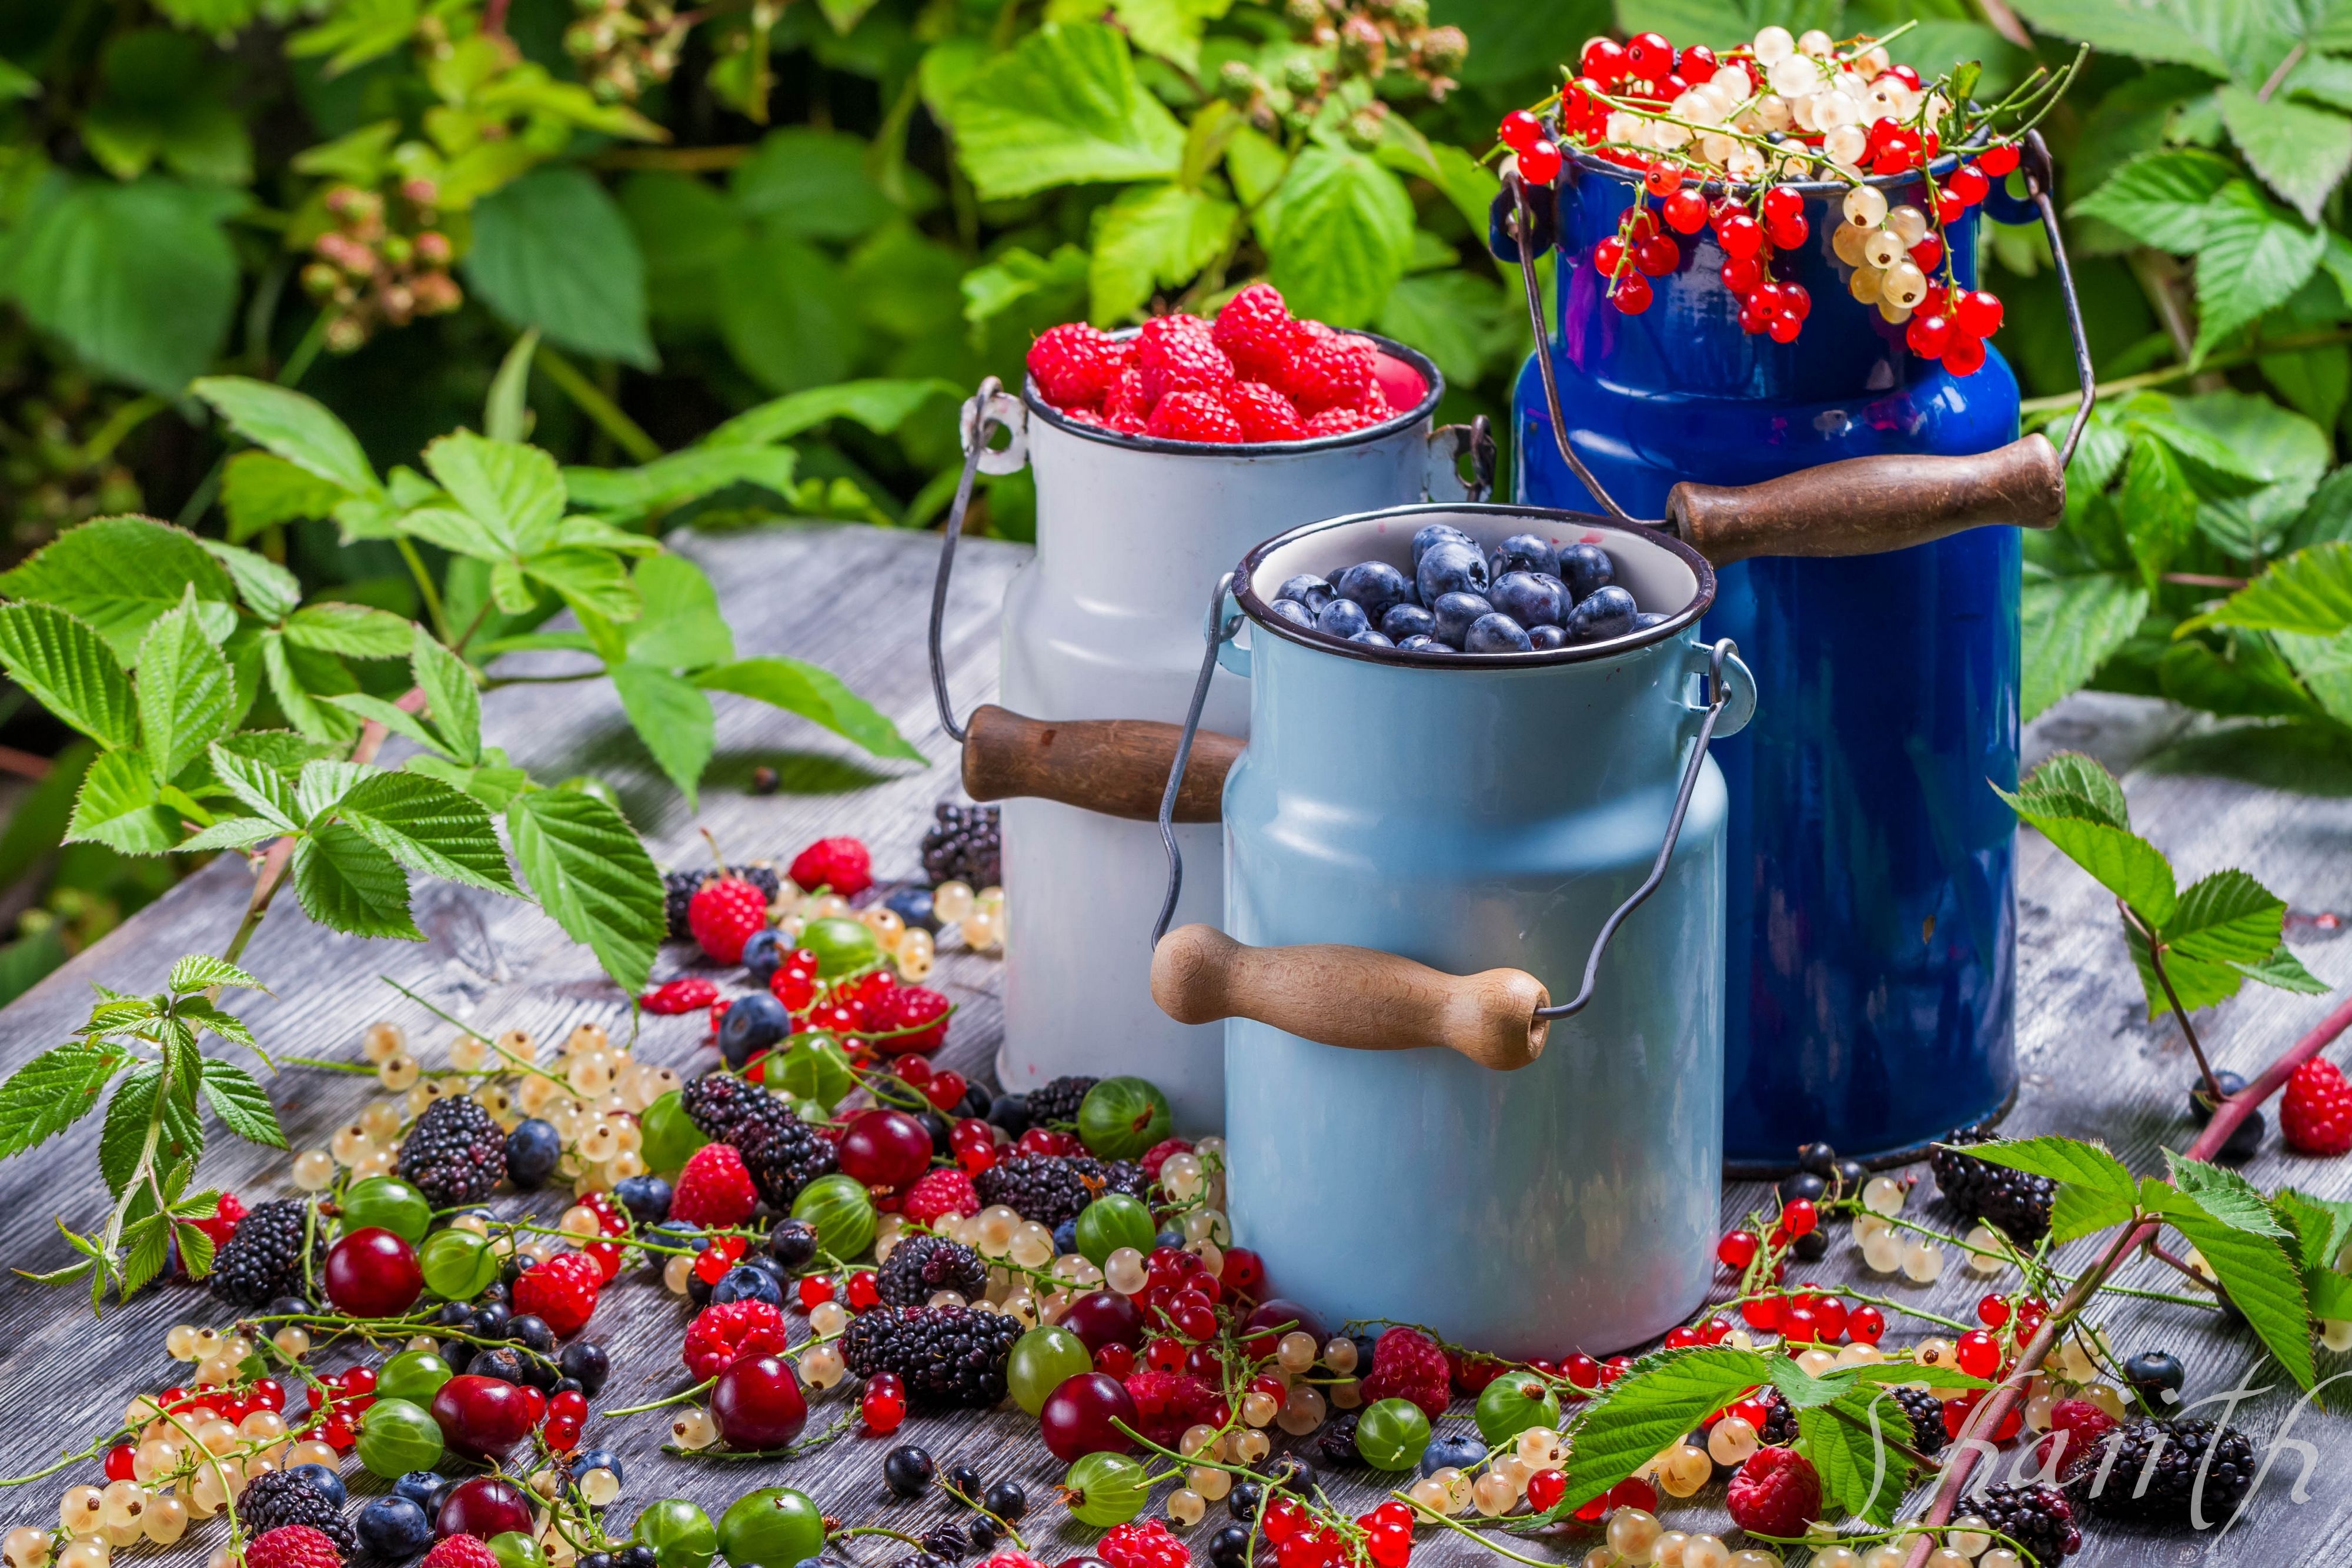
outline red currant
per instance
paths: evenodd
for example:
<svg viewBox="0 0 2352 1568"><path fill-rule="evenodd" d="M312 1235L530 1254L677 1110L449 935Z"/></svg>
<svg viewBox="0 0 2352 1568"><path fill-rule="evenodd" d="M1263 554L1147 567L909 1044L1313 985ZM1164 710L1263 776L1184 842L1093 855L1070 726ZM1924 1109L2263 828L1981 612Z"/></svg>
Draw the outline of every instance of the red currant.
<svg viewBox="0 0 2352 1568"><path fill-rule="evenodd" d="M1144 1362L1151 1370L1170 1374L1182 1370L1189 1350L1180 1341L1161 1336L1151 1341L1144 1347ZM1287 1391L1277 1386L1274 1396L1278 1398L1283 1397Z"/></svg>
<svg viewBox="0 0 2352 1568"><path fill-rule="evenodd" d="M585 1395L578 1390L563 1390L553 1395L549 1398L548 1410L550 1420L584 1421L589 1412L589 1406Z"/></svg>
<svg viewBox="0 0 2352 1568"><path fill-rule="evenodd" d="M1367 1528L1365 1534L1365 1552L1376 1568L1403 1568L1410 1559L1413 1544L1412 1526L1382 1521Z"/></svg>
<svg viewBox="0 0 2352 1568"><path fill-rule="evenodd" d="M1821 1339L1824 1342L1833 1342L1844 1336L1847 1331L1849 1316L1845 1304L1835 1297L1811 1299L1808 1303L1821 1327Z"/></svg>
<svg viewBox="0 0 2352 1568"><path fill-rule="evenodd" d="M1989 1377L2000 1369L2001 1355L1998 1343L1990 1333L1982 1330L1975 1330L1960 1336L1956 1345L1955 1359L1961 1370L1975 1377Z"/></svg>
<svg viewBox="0 0 2352 1568"><path fill-rule="evenodd" d="M1966 204L1948 187L1937 190L1935 201L1935 218L1938 226L1946 226L1958 222L1967 210Z"/></svg>
<svg viewBox="0 0 2352 1568"><path fill-rule="evenodd" d="M1998 178L2006 176L2017 168L2020 161L2020 149L2016 143L1997 143L1985 149L1976 159L1977 165L1988 175Z"/></svg>
<svg viewBox="0 0 2352 1568"><path fill-rule="evenodd" d="M824 1275L809 1275L802 1278L797 1284L797 1297L803 1311L807 1311L834 1299L835 1292L833 1281Z"/></svg>
<svg viewBox="0 0 2352 1568"><path fill-rule="evenodd" d="M1718 1313L1711 1316L1700 1326L1700 1333L1705 1343L1711 1345L1721 1343L1734 1331L1734 1324L1727 1318Z"/></svg>
<svg viewBox="0 0 2352 1568"><path fill-rule="evenodd" d="M1576 1352L1565 1358L1562 1364L1562 1374L1570 1384L1579 1388L1590 1390L1599 1387L1601 1383L1601 1366L1598 1361L1582 1352Z"/></svg>
<svg viewBox="0 0 2352 1568"><path fill-rule="evenodd" d="M1557 180L1562 165L1562 157L1557 146L1549 141L1540 139L1517 154L1517 168L1523 181L1534 186L1549 186Z"/></svg>
<svg viewBox="0 0 2352 1568"><path fill-rule="evenodd" d="M1913 261L1924 273L1932 273L1942 262L1945 253L1944 245L1939 235L1928 234L1911 248L1910 255Z"/></svg>
<svg viewBox="0 0 2352 1568"><path fill-rule="evenodd" d="M1622 77L1628 69L1627 51L1624 47L1605 37L1596 37L1586 44L1580 59L1579 75L1604 83L1612 82Z"/></svg>
<svg viewBox="0 0 2352 1568"><path fill-rule="evenodd" d="M1754 257L1760 249L1766 237L1761 225L1743 211L1718 220L1716 225L1716 237L1727 255L1736 257Z"/></svg>
<svg viewBox="0 0 2352 1568"><path fill-rule="evenodd" d="M1304 1508L1295 1500L1285 1497L1276 1497L1264 1505L1259 1526L1268 1540L1279 1547L1305 1533L1311 1521Z"/></svg>
<svg viewBox="0 0 2352 1568"><path fill-rule="evenodd" d="M1673 240L1664 235L1657 235L1643 241L1635 248L1634 258L1637 270L1650 277L1665 277L1676 271L1681 260L1679 249Z"/></svg>
<svg viewBox="0 0 2352 1568"><path fill-rule="evenodd" d="M1781 1298L1766 1294L1746 1301L1740 1308L1741 1314L1751 1326L1765 1332L1777 1332L1781 1323L1784 1307Z"/></svg>
<svg viewBox="0 0 2352 1568"><path fill-rule="evenodd" d="M344 1372L340 1386L344 1393L350 1395L372 1395L376 1386L377 1375L373 1368L364 1365L354 1365Z"/></svg>
<svg viewBox="0 0 2352 1568"><path fill-rule="evenodd" d="M1809 317L1811 307L1810 294L1801 285L1794 282L1780 284L1782 303L1781 308L1801 321Z"/></svg>
<svg viewBox="0 0 2352 1568"><path fill-rule="evenodd" d="M1883 1336L1885 1327L1884 1317L1877 1308L1865 1304L1853 1309L1847 1315L1845 1328L1848 1337L1855 1343L1874 1345Z"/></svg>
<svg viewBox="0 0 2352 1568"><path fill-rule="evenodd" d="M860 1409L866 1427L878 1434L892 1432L903 1422L907 1409L907 1397L900 1379L893 1374L881 1372L867 1379L861 1399Z"/></svg>
<svg viewBox="0 0 2352 1568"><path fill-rule="evenodd" d="M1543 137L1543 128L1537 117L1525 110L1515 110L1503 116L1497 130L1497 140L1515 152L1523 152Z"/></svg>
<svg viewBox="0 0 2352 1568"><path fill-rule="evenodd" d="M1914 314L1906 327L1906 341L1912 352L1926 360L1939 360L1946 354L1952 338L1952 328L1949 319L1939 312Z"/></svg>
<svg viewBox="0 0 2352 1568"><path fill-rule="evenodd" d="M1666 38L1654 32L1644 32L1629 40L1624 51L1628 67L1633 74L1652 81L1663 80L1673 72L1675 57L1674 47Z"/></svg>
<svg viewBox="0 0 2352 1568"><path fill-rule="evenodd" d="M1633 212L1623 225L1623 238L1630 244L1636 245L1658 234L1660 230L1656 218L1644 207Z"/></svg>
<svg viewBox="0 0 2352 1568"><path fill-rule="evenodd" d="M1813 1312L1804 1305L1790 1306L1781 1315L1780 1331L1783 1338L1793 1343L1811 1343L1822 1337L1818 1320ZM1776 330L1776 340L1786 341L1779 338Z"/></svg>
<svg viewBox="0 0 2352 1568"><path fill-rule="evenodd" d="M1616 1484L1605 1494L1610 1509L1631 1508L1654 1513L1658 1508L1658 1492L1649 1483L1639 1479L1629 1479Z"/></svg>
<svg viewBox="0 0 2352 1568"><path fill-rule="evenodd" d="M1610 237L1597 242L1592 252L1592 265L1603 278L1614 277L1623 267L1629 248L1619 238Z"/></svg>
<svg viewBox="0 0 2352 1568"><path fill-rule="evenodd" d="M1682 183L1682 172L1675 166L1664 162L1650 165L1643 174L1643 187L1651 196L1664 198L1678 190Z"/></svg>
<svg viewBox="0 0 2352 1568"><path fill-rule="evenodd" d="M1679 53L1676 72L1690 85L1696 87L1712 79L1719 68L1715 52L1702 44L1685 47Z"/></svg>
<svg viewBox="0 0 2352 1568"><path fill-rule="evenodd" d="M1818 1213L1815 1206L1810 1199L1799 1198L1787 1203L1782 1211L1782 1222L1792 1236L1800 1237L1811 1233L1818 1226Z"/></svg>
<svg viewBox="0 0 2352 1568"><path fill-rule="evenodd" d="M1737 1271L1744 1270L1757 1255L1760 1245L1759 1239L1752 1233L1742 1230L1736 1230L1724 1236L1718 1243L1716 1255L1722 1267Z"/></svg>
<svg viewBox="0 0 2352 1568"><path fill-rule="evenodd" d="M1666 197L1662 209L1664 218L1668 227L1680 234L1694 235L1706 226L1707 216L1706 200L1697 191L1685 187L1675 191Z"/></svg>
<svg viewBox="0 0 2352 1568"><path fill-rule="evenodd" d="M1988 291L1979 289L1959 295L1955 303L1953 314L1957 329L1969 336L1980 339L1991 336L2000 326L2003 315L2002 301Z"/></svg>
<svg viewBox="0 0 2352 1568"><path fill-rule="evenodd" d="M1613 1383L1626 1372L1632 1369L1633 1362L1632 1357L1621 1354L1608 1358L1601 1364L1601 1382L1604 1386Z"/></svg>
<svg viewBox="0 0 2352 1568"><path fill-rule="evenodd" d="M560 1453L568 1452L576 1448L582 1429L581 1422L551 1417L541 1428L541 1436L551 1450Z"/></svg>
<svg viewBox="0 0 2352 1568"><path fill-rule="evenodd" d="M1969 206L1982 201L1989 193L1990 181L1979 167L1972 163L1962 163L1948 178L1946 186Z"/></svg>
<svg viewBox="0 0 2352 1568"><path fill-rule="evenodd" d="M1923 90L1923 81L1916 69L1906 64L1895 64L1884 75L1891 76L1902 82L1915 93Z"/></svg>
<svg viewBox="0 0 2352 1568"><path fill-rule="evenodd" d="M1990 1294L1980 1299L1977 1308L1977 1313L1981 1322L1990 1328L1998 1328L2006 1323L2011 1315L2011 1304L2001 1296Z"/></svg>
<svg viewBox="0 0 2352 1568"><path fill-rule="evenodd" d="M1666 1333L1664 1343L1664 1348L1671 1350L1694 1346L1702 1343L1701 1336L1696 1330L1685 1325L1678 1325Z"/></svg>
<svg viewBox="0 0 2352 1568"><path fill-rule="evenodd" d="M1986 353L1982 341L1963 332L1955 331L1942 357L1942 363L1953 375L1964 377L1974 374L1984 364Z"/></svg>
<svg viewBox="0 0 2352 1568"><path fill-rule="evenodd" d="M134 1479L135 1448L130 1444L118 1444L108 1450L104 1461L104 1472L110 1480L129 1481Z"/></svg>
<svg viewBox="0 0 2352 1568"><path fill-rule="evenodd" d="M2029 1296L2021 1299L2017 1304L2017 1315L2021 1328L2030 1333L2046 1320L2050 1310L2047 1302L2037 1297Z"/></svg>
<svg viewBox="0 0 2352 1568"><path fill-rule="evenodd" d="M1538 1511L1548 1511L1558 1504L1567 1490L1567 1477L1564 1471L1554 1468L1538 1471L1529 1479L1527 1487L1527 1496L1531 1506Z"/></svg>
<svg viewBox="0 0 2352 1568"><path fill-rule="evenodd" d="M1626 315L1637 315L1646 311L1653 300L1653 290L1646 277L1636 272L1620 279L1612 297L1618 309Z"/></svg>
<svg viewBox="0 0 2352 1568"><path fill-rule="evenodd" d="M1767 224L1785 223L1803 216L1803 199L1791 186L1780 185L1769 189L1763 196L1761 204L1763 218Z"/></svg>
<svg viewBox="0 0 2352 1568"><path fill-rule="evenodd" d="M1777 250L1787 251L1800 248L1809 236L1810 229L1808 222L1801 214L1785 221L1773 220L1766 225L1767 236Z"/></svg>

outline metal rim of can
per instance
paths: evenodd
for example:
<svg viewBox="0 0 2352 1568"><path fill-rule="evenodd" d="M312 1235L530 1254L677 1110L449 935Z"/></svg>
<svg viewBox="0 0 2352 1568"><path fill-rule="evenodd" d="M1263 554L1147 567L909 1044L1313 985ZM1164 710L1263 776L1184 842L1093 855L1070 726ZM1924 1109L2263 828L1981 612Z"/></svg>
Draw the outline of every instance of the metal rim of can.
<svg viewBox="0 0 2352 1568"><path fill-rule="evenodd" d="M1860 183L1885 190L1919 181L1924 172L1942 181L1957 169L1961 160L1985 152L1991 143L1982 141L1973 145L1943 149L1932 164L1889 175L1868 174ZM1598 174L1629 183L1640 183L1643 172L1597 156L1587 148L1563 149L1564 165L1578 170L1580 174ZM1844 193L1856 186L1840 179L1812 179L1765 182L1768 186L1789 189L1801 195L1825 196ZM1724 191L1755 189L1753 182L1735 182L1727 177L1702 183L1722 186Z"/></svg>
<svg viewBox="0 0 2352 1568"><path fill-rule="evenodd" d="M1303 525L1261 542L1245 554L1234 575L1232 593L1255 626L1316 651L1372 663L1419 670L1469 668L1488 672L1600 661L1668 641L1699 622L1717 595L1716 573L1705 558L1678 538L1643 526L1619 524L1590 514L1501 503L1435 502L1357 513ZM1276 615L1254 587L1256 570L1275 550L1324 531L1369 521L1464 515L1539 519L1553 525L1631 535L1675 557L1693 573L1696 582L1690 601L1658 622L1613 638L1568 645L1558 650L1482 653L1454 653L1434 657L1406 650L1360 643L1292 623Z"/></svg>
<svg viewBox="0 0 2352 1568"><path fill-rule="evenodd" d="M1412 366L1423 378L1427 391L1412 410L1399 412L1377 424L1347 433L1297 441L1221 444L1188 442L1123 434L1103 426L1073 420L1042 398L1032 377L1024 373L1023 399L1031 417L1041 419L1063 432L1119 449L1183 456L1228 457L1317 454L1387 438L1412 423L1432 416L1445 390L1444 378L1432 360L1416 349L1375 333L1351 330L1345 335L1367 338L1387 353ZM1139 327L1110 334L1122 340L1134 337Z"/></svg>

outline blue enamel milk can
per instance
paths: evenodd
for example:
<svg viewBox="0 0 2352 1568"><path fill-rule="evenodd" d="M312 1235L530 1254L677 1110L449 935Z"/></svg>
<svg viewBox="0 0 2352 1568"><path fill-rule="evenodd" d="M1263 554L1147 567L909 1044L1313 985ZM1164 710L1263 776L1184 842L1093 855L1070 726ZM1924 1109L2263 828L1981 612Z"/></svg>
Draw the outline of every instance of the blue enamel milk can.
<svg viewBox="0 0 2352 1568"><path fill-rule="evenodd" d="M2063 502L2042 437L2019 438L2019 387L1997 350L1967 378L1908 353L1901 327L1852 297L1832 245L1846 185L1803 185L1811 237L1782 264L1814 302L1796 343L1743 333L1712 235L1683 239L1680 269L1654 280L1654 304L1638 316L1613 308L1590 256L1640 194L1637 172L1579 155L1554 193L1509 184L1496 207L1495 250L1520 265L1541 350L1520 373L1513 403L1515 474L1521 501L1661 521L1687 538L1721 500L1711 486L1843 484L1857 497L1852 513L1827 512L1768 551L1707 550L1723 572L1701 635L1737 640L1769 697L1755 725L1716 753L1727 786L1727 1159L1736 1175L1789 1166L1801 1142L1822 1138L1852 1157L1892 1161L1956 1126L2000 1113L2014 1095L2014 820L1992 789L2015 786L2020 731L2020 540L2011 528L1920 530L1910 547L1855 554L1844 528L1949 508L1962 489L1973 521L2049 527ZM2042 218L2066 299L2087 411L2092 379L2049 192L2048 157L2035 136L2025 148L2026 202L1996 188L1987 205L2007 222ZM1558 330L1547 333L1529 256L1556 246ZM1960 282L1974 287L1977 214L1972 210L1946 230ZM1921 200L1916 174L1874 181L1892 204Z"/></svg>

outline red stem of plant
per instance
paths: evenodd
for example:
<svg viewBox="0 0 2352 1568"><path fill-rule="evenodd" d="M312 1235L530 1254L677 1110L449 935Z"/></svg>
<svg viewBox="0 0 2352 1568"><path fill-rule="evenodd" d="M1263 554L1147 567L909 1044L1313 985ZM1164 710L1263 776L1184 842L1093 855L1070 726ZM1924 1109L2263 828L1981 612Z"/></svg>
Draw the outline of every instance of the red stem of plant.
<svg viewBox="0 0 2352 1568"><path fill-rule="evenodd" d="M2130 1252L2159 1231L2159 1222L2150 1220L2124 1230L2093 1270L2082 1275L2021 1352L2015 1370L1971 1411L1956 1444L1996 1431L2020 1400L2054 1343L2058 1334ZM2245 1090L2222 1101L2187 1154L2191 1159L2209 1160L2258 1106L2279 1091L2298 1066L2316 1055L2352 1025L2352 999L2347 999L2276 1060ZM1948 1523L1982 1449L1958 1446L1940 1481L1924 1523L1935 1525ZM1924 1537L1906 1558L1906 1568L1922 1568L1936 1542Z"/></svg>

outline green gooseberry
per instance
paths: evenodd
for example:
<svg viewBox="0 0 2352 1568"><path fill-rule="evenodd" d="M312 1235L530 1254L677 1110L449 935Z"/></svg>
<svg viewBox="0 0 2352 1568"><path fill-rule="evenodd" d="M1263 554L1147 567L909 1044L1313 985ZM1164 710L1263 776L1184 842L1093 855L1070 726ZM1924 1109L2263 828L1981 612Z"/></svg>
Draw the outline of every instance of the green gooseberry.
<svg viewBox="0 0 2352 1568"><path fill-rule="evenodd" d="M1157 1231L1146 1205L1126 1193L1108 1192L1090 1202L1076 1220L1076 1249L1098 1268L1103 1267L1111 1254L1121 1248L1131 1248L1148 1256L1154 1249Z"/></svg>
<svg viewBox="0 0 2352 1568"><path fill-rule="evenodd" d="M650 1504L635 1520L633 1539L654 1551L659 1568L707 1568L718 1552L717 1530L703 1509L686 1499L665 1499Z"/></svg>
<svg viewBox="0 0 2352 1568"><path fill-rule="evenodd" d="M1425 1412L1407 1399L1392 1397L1379 1400L1361 1410L1356 1430L1356 1447L1364 1461L1378 1470L1397 1471L1413 1468L1428 1447L1432 1427Z"/></svg>
<svg viewBox="0 0 2352 1568"><path fill-rule="evenodd" d="M1149 1478L1143 1465L1125 1456L1105 1451L1084 1455L1071 1465L1064 1482L1069 1513L1081 1523L1097 1528L1110 1528L1135 1519L1143 1509L1149 1495Z"/></svg>
<svg viewBox="0 0 2352 1568"><path fill-rule="evenodd" d="M882 956L875 934L859 920L835 916L811 921L803 928L797 946L813 953L817 957L819 977L829 979L877 964Z"/></svg>
<svg viewBox="0 0 2352 1568"><path fill-rule="evenodd" d="M870 1195L862 1184L845 1174L835 1173L810 1182L792 1203L791 1217L806 1221L816 1229L820 1245L834 1257L845 1261L858 1257L872 1244L878 1224Z"/></svg>
<svg viewBox="0 0 2352 1568"><path fill-rule="evenodd" d="M1491 1448L1515 1437L1521 1432L1536 1427L1557 1427L1561 1414L1558 1398L1539 1377L1506 1374L1491 1382L1477 1398L1474 1417L1483 1440Z"/></svg>
<svg viewBox="0 0 2352 1568"><path fill-rule="evenodd" d="M417 1256L426 1286L438 1294L451 1301L470 1301L497 1279L502 1264L485 1236L470 1229L452 1226L428 1236Z"/></svg>
<svg viewBox="0 0 2352 1568"><path fill-rule="evenodd" d="M1070 1377L1094 1371L1093 1360L1083 1341L1068 1330L1047 1324L1029 1329L1015 1341L1007 1359L1007 1377L1013 1399L1021 1409L1033 1416L1038 1415L1055 1388Z"/></svg>
<svg viewBox="0 0 2352 1568"><path fill-rule="evenodd" d="M730 1564L761 1564L785 1568L821 1554L827 1535L821 1510L806 1494L789 1488L773 1487L756 1490L739 1499L726 1510L718 1525L718 1548Z"/></svg>
<svg viewBox="0 0 2352 1568"><path fill-rule="evenodd" d="M492 1536L487 1543L501 1568L546 1568L546 1559L543 1551L532 1537L523 1532L509 1531Z"/></svg>
<svg viewBox="0 0 2352 1568"><path fill-rule="evenodd" d="M1172 1111L1164 1092L1145 1079L1129 1075L1104 1079L1088 1091L1080 1103L1077 1119L1078 1135L1089 1152L1103 1159L1134 1159L1171 1134Z"/></svg>
<svg viewBox="0 0 2352 1568"><path fill-rule="evenodd" d="M382 1228L402 1237L413 1246L423 1241L430 1227L433 1210L430 1202L417 1187L396 1176L381 1176L362 1180L352 1186L343 1200L343 1230L346 1235L365 1228Z"/></svg>
<svg viewBox="0 0 2352 1568"><path fill-rule="evenodd" d="M779 1061L769 1065L766 1081L799 1100L813 1102L821 1108L815 1119L824 1119L857 1084L856 1077L841 1046L828 1036L803 1032L789 1038Z"/></svg>
<svg viewBox="0 0 2352 1568"><path fill-rule="evenodd" d="M440 1386L450 1379L454 1371L445 1358L436 1352L419 1349L402 1352L388 1360L379 1373L374 1393L378 1400L399 1399L427 1408Z"/></svg>
<svg viewBox="0 0 2352 1568"><path fill-rule="evenodd" d="M674 1090L655 1099L640 1115L641 1154L648 1171L665 1176L676 1173L709 1139L693 1124L685 1108L680 1093Z"/></svg>
<svg viewBox="0 0 2352 1568"><path fill-rule="evenodd" d="M425 1407L404 1398L380 1398L363 1414L355 1449L363 1466L373 1474L390 1479L410 1472L433 1469L442 1458L445 1445L441 1427Z"/></svg>

